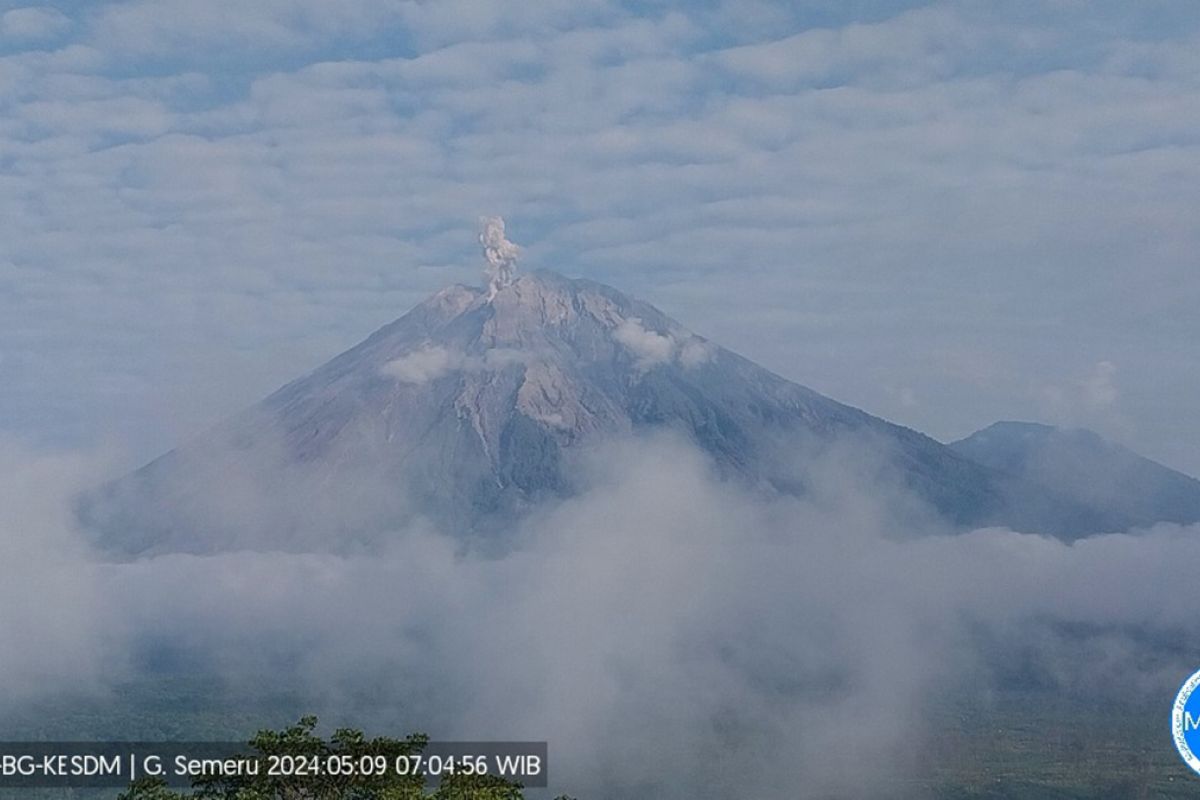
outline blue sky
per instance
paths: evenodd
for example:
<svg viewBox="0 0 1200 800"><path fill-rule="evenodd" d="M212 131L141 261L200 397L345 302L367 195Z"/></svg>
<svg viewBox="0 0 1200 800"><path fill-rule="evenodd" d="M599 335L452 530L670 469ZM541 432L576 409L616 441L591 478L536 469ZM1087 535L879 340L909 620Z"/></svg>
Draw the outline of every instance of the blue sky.
<svg viewBox="0 0 1200 800"><path fill-rule="evenodd" d="M605 281L653 302L693 329L821 392L948 440L1000 419L1032 419L1094 428L1167 463L1200 475L1200 423L1193 411L1200 388L1200 6L1190 2L834 3L705 2L314 0L0 4L0 433L59 447L120 441L133 461L153 455L343 350L447 282L478 282L477 217L503 214L511 238L525 246L524 264Z"/></svg>

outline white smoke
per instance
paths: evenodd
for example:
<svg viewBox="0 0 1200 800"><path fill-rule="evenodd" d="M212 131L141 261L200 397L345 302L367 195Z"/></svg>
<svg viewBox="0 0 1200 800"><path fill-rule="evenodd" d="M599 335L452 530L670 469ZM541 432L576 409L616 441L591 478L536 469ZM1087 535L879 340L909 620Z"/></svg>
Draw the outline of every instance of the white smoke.
<svg viewBox="0 0 1200 800"><path fill-rule="evenodd" d="M483 255L487 262L486 273L489 279L489 293L493 294L500 288L512 282L520 249L517 245L507 239L505 235L505 224L502 217L480 217L481 230L478 238L483 250Z"/></svg>

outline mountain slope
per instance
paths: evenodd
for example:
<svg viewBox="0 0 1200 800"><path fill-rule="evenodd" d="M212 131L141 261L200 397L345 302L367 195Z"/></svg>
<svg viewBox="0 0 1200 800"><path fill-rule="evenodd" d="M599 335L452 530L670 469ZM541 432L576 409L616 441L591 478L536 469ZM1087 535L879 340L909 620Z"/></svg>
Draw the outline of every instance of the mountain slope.
<svg viewBox="0 0 1200 800"><path fill-rule="evenodd" d="M508 526L535 503L572 492L569 463L580 444L663 426L677 430L709 453L722 474L771 491L804 492L804 454L844 437L867 443L887 470L954 525L1000 524L1070 536L1106 528L1110 520L973 461L924 435L868 415L787 380L688 331L655 308L601 284L540 272L478 288L452 285L359 344L197 440L170 452L83 504L84 516L112 548L123 551L170 550L206 551L245 546L315 549L372 541L392 526L427 518L440 526L482 535Z"/></svg>
<svg viewBox="0 0 1200 800"><path fill-rule="evenodd" d="M1192 523L1200 521L1200 481L1143 457L1090 431L1081 429L1061 429L1041 424L1020 422L998 422L950 445L953 450L976 462L1049 489L1061 497L1097 510L1114 521L1120 529L1150 525L1156 522Z"/></svg>

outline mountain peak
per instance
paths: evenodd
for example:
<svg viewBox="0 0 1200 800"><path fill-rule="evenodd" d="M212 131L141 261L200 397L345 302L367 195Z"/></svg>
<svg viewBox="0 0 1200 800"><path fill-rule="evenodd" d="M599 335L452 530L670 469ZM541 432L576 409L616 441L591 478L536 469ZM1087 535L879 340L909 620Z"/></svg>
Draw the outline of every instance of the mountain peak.
<svg viewBox="0 0 1200 800"><path fill-rule="evenodd" d="M657 309L605 285L588 280L568 278L550 270L539 270L511 277L507 282L482 288L453 285L430 296L414 310L371 337L389 339L396 345L387 351L388 358L403 356L405 350L419 350L434 344L481 357L494 348L521 352L540 359L555 353L579 361L613 361L626 363L636 374L665 364L694 369L715 357L718 349ZM425 336L413 338L410 334L414 325L425 328Z"/></svg>
<svg viewBox="0 0 1200 800"><path fill-rule="evenodd" d="M1049 448L1070 449L1082 457L1085 452L1096 458L1114 457L1129 458L1139 457L1133 451L1104 437L1093 430L1076 427L1067 428L1037 422L1021 421L998 421L949 446L963 453L979 453L977 460L1011 471L1020 471L1021 463L1036 451Z"/></svg>
<svg viewBox="0 0 1200 800"><path fill-rule="evenodd" d="M486 317L476 345L486 347L524 347L544 345L548 333L585 326L585 334L615 335L640 353L642 360L653 353L660 356L674 350L677 342L688 342L696 337L651 307L636 302L614 289L594 282L568 278L546 269L517 275L517 262L522 249L507 238L504 218L497 216L480 218L479 241L485 263L486 288L480 289L456 285L436 293L423 304L432 314L445 322L474 313ZM691 361L701 352L693 346Z"/></svg>
<svg viewBox="0 0 1200 800"><path fill-rule="evenodd" d="M485 293L479 289L461 284L453 284L442 289L429 297L419 305L417 309L425 309L434 315L448 321L460 315L469 309Z"/></svg>
<svg viewBox="0 0 1200 800"><path fill-rule="evenodd" d="M999 433L1027 435L1042 435L1056 430L1055 426L1037 422L1014 420L1000 420L980 430L972 435L980 435L990 433Z"/></svg>
<svg viewBox="0 0 1200 800"><path fill-rule="evenodd" d="M621 307L630 305L628 299L620 296L615 291L599 292L592 286L569 280L553 272L540 271L522 275L492 292L486 301L493 313L483 332L499 344L521 344L533 334L546 328L562 329L588 321L602 328L614 328L622 317Z"/></svg>
<svg viewBox="0 0 1200 800"><path fill-rule="evenodd" d="M1164 521L1187 524L1200 521L1200 481L1144 457L1090 430L1079 428L1061 428L1032 422L998 422L948 446L957 452L985 466L1050 489L1058 495L1101 512L1121 528L1145 526Z"/></svg>

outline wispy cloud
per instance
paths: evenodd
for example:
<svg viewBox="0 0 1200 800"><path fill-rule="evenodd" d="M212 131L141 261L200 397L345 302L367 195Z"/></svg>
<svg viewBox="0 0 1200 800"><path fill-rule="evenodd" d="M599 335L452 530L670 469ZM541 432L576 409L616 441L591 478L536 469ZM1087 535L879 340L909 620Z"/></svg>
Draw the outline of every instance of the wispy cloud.
<svg viewBox="0 0 1200 800"><path fill-rule="evenodd" d="M644 369L670 361L675 351L675 342L669 334L662 334L645 328L640 319L624 319L613 332L613 337L633 354Z"/></svg>
<svg viewBox="0 0 1200 800"><path fill-rule="evenodd" d="M461 355L457 355L442 347L431 346L402 356L387 363L383 368L384 374L403 383L419 385L425 384L461 367L463 360Z"/></svg>
<svg viewBox="0 0 1200 800"><path fill-rule="evenodd" d="M0 39L21 42L40 42L54 38L66 32L71 26L71 19L55 8L44 6L31 6L5 11L0 17Z"/></svg>

